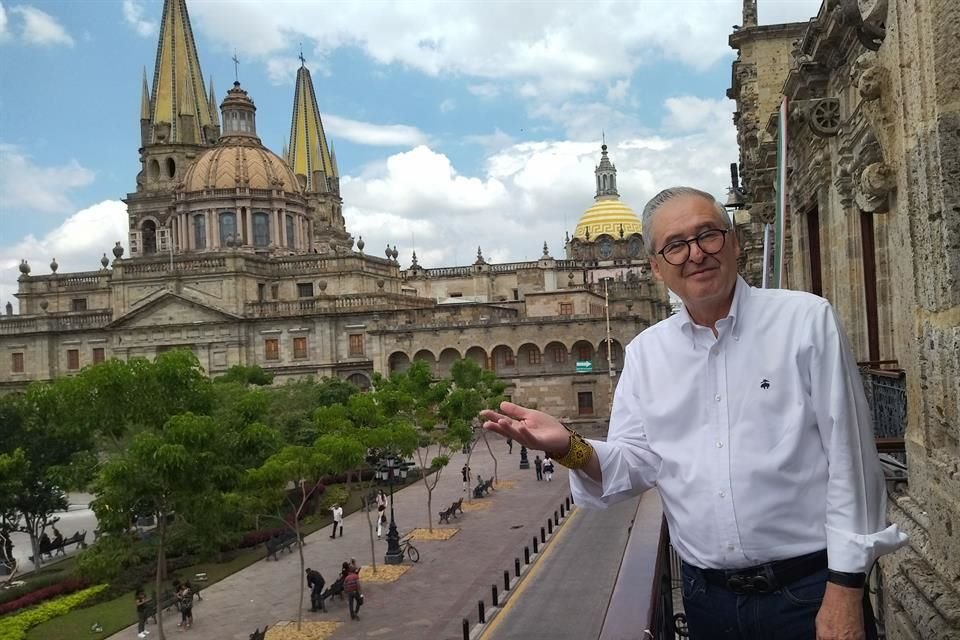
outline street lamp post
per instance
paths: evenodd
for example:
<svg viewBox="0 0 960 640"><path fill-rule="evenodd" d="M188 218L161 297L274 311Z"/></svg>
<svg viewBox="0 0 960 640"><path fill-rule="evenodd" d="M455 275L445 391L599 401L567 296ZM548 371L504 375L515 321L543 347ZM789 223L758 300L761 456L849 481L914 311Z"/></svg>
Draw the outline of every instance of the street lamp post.
<svg viewBox="0 0 960 640"><path fill-rule="evenodd" d="M612 412L612 407L614 392L614 382L615 372L612 365L612 350L610 321L608 284L611 278L609 277L603 277L604 288L605 308L606 336L608 371L608 419Z"/></svg>
<svg viewBox="0 0 960 640"><path fill-rule="evenodd" d="M401 564L403 556L403 552L399 545L400 538L396 524L394 508L394 497L393 486L397 478L405 479L407 472L407 464L390 455L384 460L385 466L381 466L378 470L378 477L388 483L390 488L390 521L386 538L387 548L384 558L385 564Z"/></svg>

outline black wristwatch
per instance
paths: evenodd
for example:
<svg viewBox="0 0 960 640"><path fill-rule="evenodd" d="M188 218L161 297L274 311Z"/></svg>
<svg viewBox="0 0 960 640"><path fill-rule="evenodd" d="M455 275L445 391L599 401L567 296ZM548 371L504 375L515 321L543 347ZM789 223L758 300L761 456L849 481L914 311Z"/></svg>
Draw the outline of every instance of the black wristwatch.
<svg viewBox="0 0 960 640"><path fill-rule="evenodd" d="M849 588L863 588L866 580L866 574L861 572L859 573L851 573L828 570L828 574L827 581L836 585Z"/></svg>

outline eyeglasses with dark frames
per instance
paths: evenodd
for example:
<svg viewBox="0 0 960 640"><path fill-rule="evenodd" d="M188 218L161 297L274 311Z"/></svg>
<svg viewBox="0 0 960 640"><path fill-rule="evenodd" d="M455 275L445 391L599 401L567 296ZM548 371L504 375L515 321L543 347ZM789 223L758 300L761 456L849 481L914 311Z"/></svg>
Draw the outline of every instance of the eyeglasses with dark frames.
<svg viewBox="0 0 960 640"><path fill-rule="evenodd" d="M696 242L703 254L713 255L721 251L725 243L726 234L731 230L727 229L706 229L691 239L673 241L664 246L658 253L669 264L676 266L682 265L689 259L691 243Z"/></svg>

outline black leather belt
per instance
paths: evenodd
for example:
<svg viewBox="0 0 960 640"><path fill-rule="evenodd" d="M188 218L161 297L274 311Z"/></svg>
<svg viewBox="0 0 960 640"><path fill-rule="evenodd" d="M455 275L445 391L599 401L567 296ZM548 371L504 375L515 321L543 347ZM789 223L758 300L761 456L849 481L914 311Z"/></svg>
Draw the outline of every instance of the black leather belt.
<svg viewBox="0 0 960 640"><path fill-rule="evenodd" d="M827 550L817 552L747 568L734 570L704 569L697 568L702 574L707 583L726 589L737 594L770 593L810 575L827 568Z"/></svg>

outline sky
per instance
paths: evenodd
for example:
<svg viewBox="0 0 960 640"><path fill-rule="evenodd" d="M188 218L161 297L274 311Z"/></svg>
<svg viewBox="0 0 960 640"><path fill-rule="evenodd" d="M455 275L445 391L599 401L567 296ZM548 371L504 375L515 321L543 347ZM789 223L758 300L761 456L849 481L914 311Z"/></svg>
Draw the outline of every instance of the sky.
<svg viewBox="0 0 960 640"><path fill-rule="evenodd" d="M257 128L264 145L279 154L289 134L295 75L301 51L312 74L325 129L337 155L347 229L356 238L363 236L366 252L381 256L386 245L396 245L405 269L414 249L423 268L472 264L479 246L488 262L531 260L541 256L544 241L553 257L564 257L563 242L595 195L594 174L603 133L617 169L621 199L639 213L656 191L678 184L697 185L724 199L730 163L738 160L731 101L725 97L735 53L726 42L733 25L741 24L741 0L482 0L325 1L187 0L203 73L221 100L236 75L257 105ZM152 79L163 0L0 0L0 305L14 300L20 260L27 259L34 275L47 274L54 257L62 272L94 270L118 240L127 245L125 195L136 188L141 80L144 69ZM759 0L760 24L806 21L816 14L821 0Z"/></svg>

